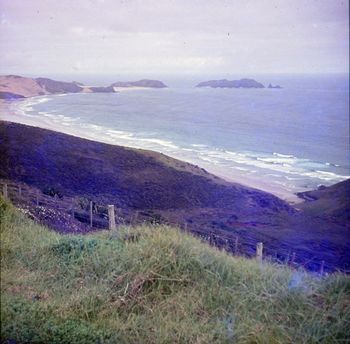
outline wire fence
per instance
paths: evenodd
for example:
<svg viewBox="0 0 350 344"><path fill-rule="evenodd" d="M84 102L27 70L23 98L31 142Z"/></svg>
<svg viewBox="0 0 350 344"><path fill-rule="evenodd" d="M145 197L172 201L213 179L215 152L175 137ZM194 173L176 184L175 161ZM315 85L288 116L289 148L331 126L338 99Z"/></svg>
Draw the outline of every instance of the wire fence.
<svg viewBox="0 0 350 344"><path fill-rule="evenodd" d="M38 215L46 208L53 209L57 212L67 214L72 220L76 220L85 225L87 225L92 228L105 229L115 229L117 223L122 223L123 219L119 213L115 214L115 209L114 205L102 205L82 197L65 197L58 193L50 189L45 190L42 192L38 189L29 187L25 184L13 183L6 183L1 180L0 185L3 197L10 200L15 204L29 209L35 210Z"/></svg>
<svg viewBox="0 0 350 344"><path fill-rule="evenodd" d="M137 211L127 220L114 205L109 205L99 204L93 201L83 197L65 197L51 189L47 189L42 192L25 184L0 180L0 187L4 198L11 200L12 203L18 206L36 210L43 220L48 216L47 209L54 209L61 216L64 214L74 221L78 221L91 230L102 229L108 229L113 230L117 229L118 225L138 223L139 211ZM322 275L328 270L333 270L326 265L325 261L313 256L301 259L296 251L287 248L287 255L284 250L283 254L269 250L267 255L264 249L264 243L259 241L253 240L249 242L242 240L240 236L236 236L224 237L213 232L204 234L195 230L189 230L186 222L182 228L186 232L197 235L204 241L213 246L223 249L229 253L237 256L254 257L261 265L265 260L275 263L287 265L293 268L304 268L315 271ZM39 213L43 210L43 214ZM58 225L62 226L62 222Z"/></svg>

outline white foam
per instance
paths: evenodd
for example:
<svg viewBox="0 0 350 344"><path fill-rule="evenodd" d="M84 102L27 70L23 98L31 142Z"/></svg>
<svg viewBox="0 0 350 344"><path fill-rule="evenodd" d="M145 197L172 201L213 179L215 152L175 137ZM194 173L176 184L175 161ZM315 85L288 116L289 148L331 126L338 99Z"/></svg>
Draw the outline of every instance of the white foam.
<svg viewBox="0 0 350 344"><path fill-rule="evenodd" d="M265 157L257 157L257 160L272 164L282 164L280 165L287 164L294 164L298 162L299 161L295 158L283 158Z"/></svg>
<svg viewBox="0 0 350 344"><path fill-rule="evenodd" d="M40 98L38 97L34 103L34 104L38 104L42 103L47 102L51 99L47 97L40 97Z"/></svg>
<svg viewBox="0 0 350 344"><path fill-rule="evenodd" d="M115 130L107 130L106 134L111 137L113 138L120 139L129 139L133 138L134 135L131 133L125 131Z"/></svg>
<svg viewBox="0 0 350 344"><path fill-rule="evenodd" d="M261 179L265 178L268 183L274 183L290 189L303 181L311 179L327 183L337 182L349 178L350 176L340 175L328 169L341 166L328 162L318 162L303 158L299 158L291 154L284 154L276 152L269 153L227 150L210 147L204 144L194 143L181 147L166 137L158 137L150 133L146 135L110 128L92 123L82 123L79 117L70 117L58 114L57 110L49 111L41 111L35 115L35 105L49 101L50 97L41 96L32 98L16 103L18 113L28 117L44 118L47 125L54 123L55 128L61 126L75 133L81 133L83 137L88 136L93 139L137 148L150 149L165 153L181 159L185 158L190 162L197 163L200 159L204 165L215 166L230 170L233 175L235 170L241 171L242 176L257 173ZM295 181L294 186L289 185ZM67 96L65 94L56 96Z"/></svg>
<svg viewBox="0 0 350 344"><path fill-rule="evenodd" d="M327 162L325 163L327 166L340 167L340 165L332 163Z"/></svg>
<svg viewBox="0 0 350 344"><path fill-rule="evenodd" d="M251 171L247 168L235 166L230 166L231 169L234 169L244 171ZM253 172L252 170L251 172Z"/></svg>
<svg viewBox="0 0 350 344"><path fill-rule="evenodd" d="M227 151L219 149L211 149L206 150L201 150L197 152L200 159L207 162L223 166L229 165L230 168L235 168L236 165L245 166L243 170L252 171L251 167L255 167L265 171L263 175L275 178L286 177L288 181L299 180L306 177L314 179L318 179L331 182L336 182L350 178L349 176L340 175L332 172L324 171L320 169L314 171L310 171L310 167L327 167L326 163L316 162L306 159L300 159L293 155L280 154L275 152L268 156L268 154L255 154L252 152L245 153L239 152ZM265 173L268 171L274 171L279 173Z"/></svg>
<svg viewBox="0 0 350 344"><path fill-rule="evenodd" d="M33 106L34 106L38 104L48 102L51 98L43 96L36 96L38 97L34 97L28 98L24 100L19 100L15 105L13 109L17 114L28 117L34 117L37 115L33 113L35 110Z"/></svg>
<svg viewBox="0 0 350 344"><path fill-rule="evenodd" d="M204 144L191 144L192 147L204 148L208 146Z"/></svg>
<svg viewBox="0 0 350 344"><path fill-rule="evenodd" d="M200 155L199 157L201 160L206 161L212 163L216 163L216 161L206 156L202 156Z"/></svg>
<svg viewBox="0 0 350 344"><path fill-rule="evenodd" d="M324 171L312 171L308 172L299 172L301 173L289 172L292 174L297 174L300 176L318 179L320 180L336 182L342 181L347 179L350 178L350 176L344 175L339 175L335 173Z"/></svg>
<svg viewBox="0 0 350 344"><path fill-rule="evenodd" d="M292 155L280 154L282 153L273 152L273 155L276 156L283 158L294 158L296 157Z"/></svg>
<svg viewBox="0 0 350 344"><path fill-rule="evenodd" d="M175 149L179 149L179 147L174 144L170 141L153 138L138 138L136 139L142 142L151 143L162 146L169 148Z"/></svg>

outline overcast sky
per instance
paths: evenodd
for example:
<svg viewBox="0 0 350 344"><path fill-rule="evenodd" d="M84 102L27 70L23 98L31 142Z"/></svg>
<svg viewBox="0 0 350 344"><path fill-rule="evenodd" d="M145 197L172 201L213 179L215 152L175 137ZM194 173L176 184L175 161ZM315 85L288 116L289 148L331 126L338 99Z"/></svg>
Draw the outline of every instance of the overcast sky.
<svg viewBox="0 0 350 344"><path fill-rule="evenodd" d="M210 74L221 73L295 73L348 72L349 36L349 0L158 0L0 0L1 22L0 49L0 74L26 74L41 75L45 74L128 73Z"/></svg>

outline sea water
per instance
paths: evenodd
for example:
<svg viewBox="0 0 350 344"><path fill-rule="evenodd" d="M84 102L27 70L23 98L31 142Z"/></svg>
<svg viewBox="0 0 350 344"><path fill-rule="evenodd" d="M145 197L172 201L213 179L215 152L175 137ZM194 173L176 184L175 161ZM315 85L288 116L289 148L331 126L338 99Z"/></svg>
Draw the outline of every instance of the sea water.
<svg viewBox="0 0 350 344"><path fill-rule="evenodd" d="M14 103L12 109L17 117L30 117L43 126L109 143L159 151L173 157L194 163L228 179L246 181L248 185L267 185L280 196L316 188L320 185L330 185L350 178L349 149L349 84L347 75L275 76L255 77L266 85L270 82L281 85L283 89L243 89L195 88L196 83L208 79L203 77L162 79L170 87L162 89L129 90L115 93L72 94L35 97ZM100 78L96 84L101 85L109 83Z"/></svg>

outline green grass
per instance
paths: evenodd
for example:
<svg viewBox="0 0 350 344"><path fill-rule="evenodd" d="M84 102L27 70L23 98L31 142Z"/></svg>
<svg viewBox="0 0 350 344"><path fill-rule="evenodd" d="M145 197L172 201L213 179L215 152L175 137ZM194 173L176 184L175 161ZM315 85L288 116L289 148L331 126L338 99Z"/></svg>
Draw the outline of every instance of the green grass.
<svg viewBox="0 0 350 344"><path fill-rule="evenodd" d="M163 226L143 226L135 228L123 228L119 233L115 231L105 231L84 236L76 235L60 235L45 228L28 219L12 206L0 200L1 240L1 338L3 342L10 339L20 343L343 343L349 342L350 292L350 280L346 275L336 274L320 279L303 272L267 263L260 265L253 260L234 257L206 245L199 240L176 229Z"/></svg>

